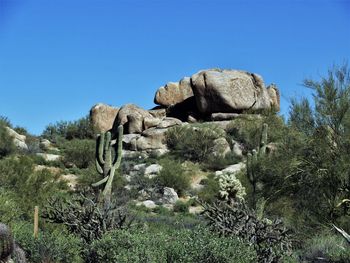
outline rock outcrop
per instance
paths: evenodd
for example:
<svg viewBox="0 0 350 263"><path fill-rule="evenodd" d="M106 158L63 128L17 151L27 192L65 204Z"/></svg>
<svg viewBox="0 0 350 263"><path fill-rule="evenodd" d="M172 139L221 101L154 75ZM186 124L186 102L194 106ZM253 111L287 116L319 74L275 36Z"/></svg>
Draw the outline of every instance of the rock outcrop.
<svg viewBox="0 0 350 263"><path fill-rule="evenodd" d="M278 105L272 105L272 103L276 102L276 98L271 99L269 93L265 87L262 77L256 74L243 71L233 70L224 70L212 69L198 72L191 77L192 88L197 105L199 111L204 114L208 114L220 112L229 113L239 113L245 110L260 110L269 109Z"/></svg>
<svg viewBox="0 0 350 263"><path fill-rule="evenodd" d="M19 134L14 130L8 127L6 127L8 133L13 139L13 141L16 147L20 150L24 150L24 151L28 150L28 147L26 143L26 136L24 135Z"/></svg>
<svg viewBox="0 0 350 263"><path fill-rule="evenodd" d="M178 82L171 82L167 83L164 87L160 87L155 94L154 103L163 106L168 107L182 102L188 98L193 96L193 93L191 85L191 81L189 77L184 78Z"/></svg>
<svg viewBox="0 0 350 263"><path fill-rule="evenodd" d="M154 118L148 111L141 108L134 104L127 104L123 106L122 106L119 111L117 116L116 117L113 127L118 127L119 125L123 125L126 134L141 133L144 129L144 122L145 118L148 120Z"/></svg>
<svg viewBox="0 0 350 263"><path fill-rule="evenodd" d="M124 125L124 133L123 144L126 149L134 151L150 153L156 151L163 153L167 151L164 138L168 128L185 123L210 122L226 130L231 120L238 118L259 118L259 111L269 109L279 110L280 95L276 85L272 84L266 88L262 77L254 73L237 70L208 69L200 71L190 77L186 77L177 82L170 82L156 91L154 101L158 106L150 110L143 109L133 104L126 104L119 109L103 104L97 104L90 110L90 117L96 132L103 132L109 130L113 130L120 125ZM229 151L228 143L221 139L216 142L218 155ZM239 149L235 149L236 154L240 155ZM251 114L243 113L247 111Z"/></svg>
<svg viewBox="0 0 350 263"><path fill-rule="evenodd" d="M90 113L90 118L94 131L97 133L105 132L111 129L112 129L114 121L117 115L119 110L118 108L107 105L106 104L98 103L91 108Z"/></svg>

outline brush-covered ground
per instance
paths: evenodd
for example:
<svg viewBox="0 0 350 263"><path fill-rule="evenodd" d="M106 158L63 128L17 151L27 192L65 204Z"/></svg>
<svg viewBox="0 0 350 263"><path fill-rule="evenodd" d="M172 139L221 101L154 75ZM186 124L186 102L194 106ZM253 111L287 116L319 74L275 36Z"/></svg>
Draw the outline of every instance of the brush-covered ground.
<svg viewBox="0 0 350 263"><path fill-rule="evenodd" d="M232 121L224 131L214 125L197 123L170 128L166 136L169 152L161 156L145 155L124 155L114 178L111 205L105 208L99 200L100 189L90 185L102 179L95 167L95 135L88 117L72 122L59 122L48 126L41 136L32 136L22 127L13 127L7 118L2 117L0 123L0 222L7 224L12 230L15 241L25 252L29 262L270 262L350 262L350 246L342 236L334 229L334 225L350 233L350 76L347 67L332 68L328 75L317 81L305 80L304 85L313 89L314 99L292 100L289 116L284 119L273 112L262 112L259 118L238 118ZM233 151L225 155L213 155L214 141L223 136L230 142L239 143L242 154ZM26 135L27 150L18 150L5 127L11 127L20 134ZM34 206L39 206L39 237L33 238L33 217ZM172 188L178 195L175 202L164 202L164 187ZM144 171L153 164L160 168L150 176ZM243 169L233 171L223 169L239 163ZM154 200L151 205L144 200ZM264 134L267 130L267 140Z"/></svg>

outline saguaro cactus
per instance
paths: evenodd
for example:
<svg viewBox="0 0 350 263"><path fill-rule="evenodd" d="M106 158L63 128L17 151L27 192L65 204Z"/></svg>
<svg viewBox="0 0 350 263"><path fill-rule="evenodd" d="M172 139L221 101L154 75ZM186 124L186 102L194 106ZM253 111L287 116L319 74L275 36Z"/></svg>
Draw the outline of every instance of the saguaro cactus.
<svg viewBox="0 0 350 263"><path fill-rule="evenodd" d="M111 137L111 132L103 133L97 136L96 151L96 158L95 162L97 171L102 175L103 175L103 179L96 183L92 184L93 187L97 187L105 184L100 200L104 202L108 206L110 203L111 196L112 190L112 184L115 172L119 167L121 162L122 152L122 147L123 125L119 125L117 133L117 140L113 141Z"/></svg>
<svg viewBox="0 0 350 263"><path fill-rule="evenodd" d="M0 224L0 262L6 262L13 252L14 248L14 243L12 235L10 230L5 224L1 223Z"/></svg>
<svg viewBox="0 0 350 263"><path fill-rule="evenodd" d="M268 126L265 122L262 127L260 138L260 142L258 147L247 154L247 166L246 164L247 170L247 177L253 188L253 201L255 204L255 199L257 180L256 168L259 158L265 155L266 154Z"/></svg>

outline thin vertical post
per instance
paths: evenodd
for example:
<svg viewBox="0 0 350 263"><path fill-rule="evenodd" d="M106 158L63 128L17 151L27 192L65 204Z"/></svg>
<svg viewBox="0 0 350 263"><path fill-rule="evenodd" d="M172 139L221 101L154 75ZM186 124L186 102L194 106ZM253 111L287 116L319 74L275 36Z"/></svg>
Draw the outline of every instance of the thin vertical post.
<svg viewBox="0 0 350 263"><path fill-rule="evenodd" d="M37 206L35 206L34 213L34 238L38 238L38 233L39 217L39 207Z"/></svg>

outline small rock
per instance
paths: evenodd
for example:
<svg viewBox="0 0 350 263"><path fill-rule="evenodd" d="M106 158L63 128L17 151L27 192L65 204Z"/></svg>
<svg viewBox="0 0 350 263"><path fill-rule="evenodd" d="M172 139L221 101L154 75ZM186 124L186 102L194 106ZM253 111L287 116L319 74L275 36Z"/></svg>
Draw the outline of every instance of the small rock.
<svg viewBox="0 0 350 263"><path fill-rule="evenodd" d="M187 122L190 123L195 123L199 121L194 117L191 115L189 115L187 119Z"/></svg>
<svg viewBox="0 0 350 263"><path fill-rule="evenodd" d="M57 161L61 159L61 155L52 154L42 153L37 153L37 155L42 157L45 161Z"/></svg>
<svg viewBox="0 0 350 263"><path fill-rule="evenodd" d="M145 176L147 176L153 174L159 174L160 170L161 172L162 166L158 164L153 164L149 165L147 168L146 166L145 172Z"/></svg>
<svg viewBox="0 0 350 263"><path fill-rule="evenodd" d="M150 198L150 196L148 192L144 189L143 189L139 191L138 194L138 199L141 200L146 200Z"/></svg>
<svg viewBox="0 0 350 263"><path fill-rule="evenodd" d="M162 203L167 204L175 204L178 199L179 199L178 195L174 189L169 187L165 187L163 190L163 195L162 200L161 198Z"/></svg>
<svg viewBox="0 0 350 263"><path fill-rule="evenodd" d="M228 166L228 167L220 171L216 171L215 174L216 176L221 175L225 173L236 174L246 167L245 163L241 162L240 163Z"/></svg>
<svg viewBox="0 0 350 263"><path fill-rule="evenodd" d="M204 210L205 209L201 206L193 206L189 207L189 212L190 214L194 214L196 215L202 213Z"/></svg>
<svg viewBox="0 0 350 263"><path fill-rule="evenodd" d="M134 165L133 170L136 171L141 171L145 169L147 165L148 164L142 163L140 164Z"/></svg>
<svg viewBox="0 0 350 263"><path fill-rule="evenodd" d="M77 176L73 174L64 174L66 175L61 175L60 178L65 181L66 181L69 188L74 191L76 189L77 183Z"/></svg>
<svg viewBox="0 0 350 263"><path fill-rule="evenodd" d="M146 208L153 209L157 207L157 206L154 201L150 200L145 200L147 201L140 202L135 205L139 206L144 205Z"/></svg>
<svg viewBox="0 0 350 263"><path fill-rule="evenodd" d="M49 140L45 139L41 139L40 142L40 143L39 145L41 149L45 150L49 150L52 146L51 142Z"/></svg>
<svg viewBox="0 0 350 263"><path fill-rule="evenodd" d="M214 146L212 150L212 154L215 156L221 156L223 157L230 152L231 152L230 146L226 139L222 137L221 138L215 139L214 142Z"/></svg>
<svg viewBox="0 0 350 263"><path fill-rule="evenodd" d="M232 146L233 144L232 152L233 152L235 156L240 157L240 158L243 157L243 146L241 144L234 140L232 140Z"/></svg>

